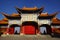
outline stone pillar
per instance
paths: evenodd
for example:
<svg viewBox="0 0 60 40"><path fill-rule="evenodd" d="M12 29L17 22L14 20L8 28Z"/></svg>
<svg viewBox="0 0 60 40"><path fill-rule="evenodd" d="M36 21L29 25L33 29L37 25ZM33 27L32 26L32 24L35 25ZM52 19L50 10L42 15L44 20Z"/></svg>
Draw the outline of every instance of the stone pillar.
<svg viewBox="0 0 60 40"><path fill-rule="evenodd" d="M9 24L7 30L7 35L9 35Z"/></svg>
<svg viewBox="0 0 60 40"><path fill-rule="evenodd" d="M20 35L24 35L24 27L21 26L21 30Z"/></svg>

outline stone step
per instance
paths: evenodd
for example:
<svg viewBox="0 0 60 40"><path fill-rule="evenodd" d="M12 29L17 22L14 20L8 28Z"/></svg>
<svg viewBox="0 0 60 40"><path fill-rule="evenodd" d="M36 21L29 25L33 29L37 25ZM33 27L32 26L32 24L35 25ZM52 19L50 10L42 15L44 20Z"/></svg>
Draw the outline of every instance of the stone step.
<svg viewBox="0 0 60 40"><path fill-rule="evenodd" d="M0 40L54 40L54 39L52 39L50 35L7 35L7 36L2 36L0 37ZM55 40L56 40L56 39Z"/></svg>

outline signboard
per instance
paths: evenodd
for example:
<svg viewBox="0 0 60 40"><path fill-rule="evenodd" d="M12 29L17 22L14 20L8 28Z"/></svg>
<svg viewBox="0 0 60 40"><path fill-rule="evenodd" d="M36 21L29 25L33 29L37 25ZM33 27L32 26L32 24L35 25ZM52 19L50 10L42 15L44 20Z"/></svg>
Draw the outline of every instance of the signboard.
<svg viewBox="0 0 60 40"><path fill-rule="evenodd" d="M37 21L37 14L23 14L22 13L21 18L22 16L21 21Z"/></svg>
<svg viewBox="0 0 60 40"><path fill-rule="evenodd" d="M41 20L38 20L38 24L50 24L51 22L51 21L47 19L48 20L43 20L45 19Z"/></svg>
<svg viewBox="0 0 60 40"><path fill-rule="evenodd" d="M9 20L9 24L20 24L20 20Z"/></svg>

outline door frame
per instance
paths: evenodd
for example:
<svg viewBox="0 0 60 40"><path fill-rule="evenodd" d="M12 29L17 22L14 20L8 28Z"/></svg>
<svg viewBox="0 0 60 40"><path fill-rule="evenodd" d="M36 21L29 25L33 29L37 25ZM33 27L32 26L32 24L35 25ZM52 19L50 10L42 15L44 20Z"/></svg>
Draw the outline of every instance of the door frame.
<svg viewBox="0 0 60 40"><path fill-rule="evenodd" d="M16 24L12 24L11 26L10 24L10 27L14 27L14 31L15 29L16 26L20 27L20 31L21 33L21 29L20 25ZM13 34L15 34L14 32ZM19 32L18 34L20 34Z"/></svg>

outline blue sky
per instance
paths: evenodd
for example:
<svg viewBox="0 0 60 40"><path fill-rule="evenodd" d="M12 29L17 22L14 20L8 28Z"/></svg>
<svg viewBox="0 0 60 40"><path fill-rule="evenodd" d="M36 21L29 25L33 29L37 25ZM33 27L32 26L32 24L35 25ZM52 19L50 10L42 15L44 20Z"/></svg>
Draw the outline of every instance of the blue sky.
<svg viewBox="0 0 60 40"><path fill-rule="evenodd" d="M15 6L19 7L20 8L25 7L23 6L30 7L34 7L35 6L39 8L43 6L45 7L43 8L45 8L43 12L49 12L47 13L51 14L55 12L60 11L60 0L0 0L0 12L4 12L8 14L17 13L16 8L15 10ZM0 16L0 20L4 18L4 17L1 13ZM57 16L60 20L60 12Z"/></svg>

